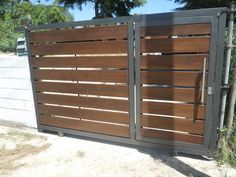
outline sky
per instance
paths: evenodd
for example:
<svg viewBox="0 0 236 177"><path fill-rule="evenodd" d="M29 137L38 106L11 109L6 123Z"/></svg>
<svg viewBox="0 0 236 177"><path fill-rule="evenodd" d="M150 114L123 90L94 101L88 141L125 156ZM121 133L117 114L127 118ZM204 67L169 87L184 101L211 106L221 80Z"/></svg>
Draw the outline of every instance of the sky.
<svg viewBox="0 0 236 177"><path fill-rule="evenodd" d="M174 3L174 0L147 0L147 2L144 6L137 8L131 10L131 14L149 14L156 13L169 12L174 11L175 8L182 7L178 4ZM74 20L76 21L89 20L93 18L95 16L94 7L92 3L88 3L85 7L84 5L81 12L79 9L71 9L69 10L72 15L74 16ZM48 4L49 4L54 1L50 0L46 1L47 0L41 0L41 3ZM36 0L33 0L33 2L36 2Z"/></svg>

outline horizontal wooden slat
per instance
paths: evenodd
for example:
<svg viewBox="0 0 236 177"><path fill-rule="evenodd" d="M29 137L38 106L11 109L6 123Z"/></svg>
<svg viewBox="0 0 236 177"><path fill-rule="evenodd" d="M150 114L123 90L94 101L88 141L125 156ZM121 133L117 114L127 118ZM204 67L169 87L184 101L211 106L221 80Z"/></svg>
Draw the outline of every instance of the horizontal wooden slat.
<svg viewBox="0 0 236 177"><path fill-rule="evenodd" d="M141 87L141 98L144 99L153 99L162 100L181 101L192 102L199 103L201 100L201 90L192 88L169 88L151 87ZM206 93L205 95L205 101L206 99Z"/></svg>
<svg viewBox="0 0 236 177"><path fill-rule="evenodd" d="M203 68L204 58L207 58L207 55L148 55L144 56L141 56L141 69L160 69L179 70L202 70Z"/></svg>
<svg viewBox="0 0 236 177"><path fill-rule="evenodd" d="M174 141L178 141L191 143L196 144L202 144L203 142L203 137L201 136L185 134L171 132L156 130L145 129L141 128L141 132L142 136L152 138L156 138L165 140Z"/></svg>
<svg viewBox="0 0 236 177"><path fill-rule="evenodd" d="M35 82L36 90L37 91L55 92L68 93L82 94L91 95L109 96L124 97L128 97L128 86L118 85L108 85L88 84L84 84L70 83L66 83L46 82Z"/></svg>
<svg viewBox="0 0 236 177"><path fill-rule="evenodd" d="M84 42L64 43L60 43L44 45L43 44L35 45L30 45L31 54L34 55L51 55L80 54L110 54L123 53L127 53L128 47L128 42L124 40L120 40L122 41L109 41L101 42L103 41L91 42Z"/></svg>
<svg viewBox="0 0 236 177"><path fill-rule="evenodd" d="M144 84L151 84L166 85L185 86L200 87L202 79L202 72L192 72L178 71L174 72L168 71L158 71L152 72L146 71L142 71L141 74L141 83ZM207 75L206 73L206 77L207 79Z"/></svg>
<svg viewBox="0 0 236 177"><path fill-rule="evenodd" d="M197 134L203 134L204 122L202 121L194 121L189 119L171 118L167 118L163 117L155 116L142 115L142 117L141 122L143 127L157 128L160 129L167 129L172 130L185 132Z"/></svg>
<svg viewBox="0 0 236 177"><path fill-rule="evenodd" d="M72 117L76 118L93 120L100 121L115 123L125 124L129 124L129 118L127 113L111 112L103 111L91 110L74 108L62 107L56 106L52 106L39 104L38 106L39 112L40 114L51 115L64 116L68 117Z"/></svg>
<svg viewBox="0 0 236 177"><path fill-rule="evenodd" d="M123 100L109 99L85 97L73 96L45 94L37 94L37 99L39 103L43 103L58 104L63 105L76 106L93 108L104 109L122 111L127 111L128 113L128 102L127 100Z"/></svg>
<svg viewBox="0 0 236 177"><path fill-rule="evenodd" d="M64 67L91 68L127 68L128 66L128 60L127 56L105 56L101 57L97 56L99 57L39 57L37 58L33 57L33 66L36 67Z"/></svg>
<svg viewBox="0 0 236 177"><path fill-rule="evenodd" d="M208 37L198 37L196 38L178 38L172 39L168 38L164 39L141 39L141 51L142 53L149 52L154 52L173 53L180 53L199 52L209 52L209 46L210 42Z"/></svg>
<svg viewBox="0 0 236 177"><path fill-rule="evenodd" d="M115 26L106 26L94 27L86 28L88 27L82 28L71 29L61 30L46 31L34 32L30 32L29 35L30 43L39 42L59 42L72 41L91 40L108 39L127 38L128 30L128 29L127 25L119 25Z"/></svg>
<svg viewBox="0 0 236 177"><path fill-rule="evenodd" d="M156 102L152 102L142 101L141 104L141 112L144 113L157 114L168 115L177 116L181 116L189 118L198 119L204 119L205 115L205 106L203 105L185 104L164 103Z"/></svg>
<svg viewBox="0 0 236 177"><path fill-rule="evenodd" d="M188 35L193 34L191 35L202 34L210 34L211 30L211 26L210 23L203 23L201 24L183 24L179 25L163 26L155 26L141 27L141 36L162 36L179 35Z"/></svg>
<svg viewBox="0 0 236 177"><path fill-rule="evenodd" d="M128 126L114 125L102 123L93 122L80 120L70 119L66 119L53 117L45 116L40 116L40 118L39 120L41 125L47 125L57 127L65 128L83 131L90 132L98 133L102 134L118 136L123 137L129 137L129 128Z"/></svg>
<svg viewBox="0 0 236 177"><path fill-rule="evenodd" d="M107 71L109 70L103 71L95 71L75 70L41 70L35 69L34 71L35 75L35 79L42 80L63 80L80 81L84 81L103 82L110 82L127 83L128 79L128 75L127 71L122 71L118 70L114 71Z"/></svg>

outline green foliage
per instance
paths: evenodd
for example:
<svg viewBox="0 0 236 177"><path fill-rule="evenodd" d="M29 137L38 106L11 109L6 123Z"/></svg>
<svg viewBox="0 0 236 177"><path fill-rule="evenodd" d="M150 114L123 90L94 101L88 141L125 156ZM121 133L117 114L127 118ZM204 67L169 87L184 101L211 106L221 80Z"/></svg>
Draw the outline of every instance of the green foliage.
<svg viewBox="0 0 236 177"><path fill-rule="evenodd" d="M180 10L184 10L197 9L204 8L221 7L229 7L231 2L235 2L236 4L236 0L175 0L176 4L177 3L185 5L181 8L177 8Z"/></svg>
<svg viewBox="0 0 236 177"><path fill-rule="evenodd" d="M230 165L235 168L236 168L236 122L234 122L234 126L233 129L234 129L233 133L229 139L226 139L226 131L221 131L222 135L219 142L218 150L216 154L216 159L220 165L222 164L226 164Z"/></svg>
<svg viewBox="0 0 236 177"><path fill-rule="evenodd" d="M16 43L16 39L21 35L15 32L14 31L15 28L21 26L27 25L29 21L36 25L52 23L57 23L64 22L73 21L73 18L71 14L69 14L68 10L62 7L61 7L54 5L47 6L45 5L34 5L27 0L0 0L0 51L4 51L4 52L8 51L12 52L15 51Z"/></svg>
<svg viewBox="0 0 236 177"><path fill-rule="evenodd" d="M64 5L64 7L72 8L77 7L81 10L82 10L82 5L87 5L87 3L93 3L94 5L95 13L95 17L93 18L101 18L119 16L128 16L130 12L130 10L136 7L139 7L146 3L146 0L95 0L97 1L91 0L55 0L55 2L61 5Z"/></svg>
<svg viewBox="0 0 236 177"><path fill-rule="evenodd" d="M236 168L236 121L234 121L233 131L232 131L233 133L229 139L226 139L227 128L223 128L221 131L221 137L219 143L218 150L216 154L216 158L220 165L221 164L228 164L235 168ZM230 85L232 84L233 80L232 71L232 67L236 61L236 48L233 48L232 53L231 63L230 80ZM236 33L232 33L234 34L233 39L233 43L236 44ZM227 33L226 31L226 35L227 37ZM235 28L236 30L236 25Z"/></svg>

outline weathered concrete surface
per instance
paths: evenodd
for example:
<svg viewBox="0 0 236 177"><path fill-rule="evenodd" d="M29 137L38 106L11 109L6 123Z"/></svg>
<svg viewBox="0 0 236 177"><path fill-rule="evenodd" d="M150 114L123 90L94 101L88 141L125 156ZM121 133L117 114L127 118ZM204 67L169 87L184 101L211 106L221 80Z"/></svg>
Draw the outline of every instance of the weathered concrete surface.
<svg viewBox="0 0 236 177"><path fill-rule="evenodd" d="M168 152L164 151L139 148L132 148L97 142L66 137L59 137L56 135L39 133L34 129L30 129L21 127L0 126L0 177L52 177L137 177L179 177L183 176L206 177L225 177L228 168L224 166L219 167L215 161L210 161L200 157L194 156L171 156Z"/></svg>

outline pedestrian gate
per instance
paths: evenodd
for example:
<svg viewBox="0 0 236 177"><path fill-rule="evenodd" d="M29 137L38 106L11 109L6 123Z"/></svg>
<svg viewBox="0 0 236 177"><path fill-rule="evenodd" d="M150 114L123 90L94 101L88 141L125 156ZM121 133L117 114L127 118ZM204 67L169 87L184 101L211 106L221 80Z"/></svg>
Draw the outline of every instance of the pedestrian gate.
<svg viewBox="0 0 236 177"><path fill-rule="evenodd" d="M31 26L26 29L26 34L29 51L29 60L33 85L38 126L39 131L49 130L131 144L149 146L162 146L171 147L175 150L195 154L206 154L215 149L217 140L217 130L219 115L219 103L224 39L225 7L216 9L210 9L127 17L114 18L36 26Z"/></svg>

